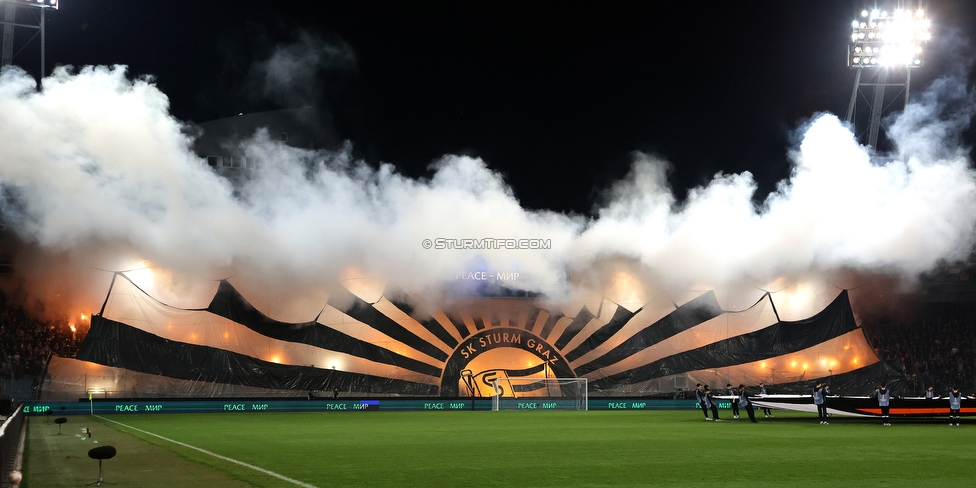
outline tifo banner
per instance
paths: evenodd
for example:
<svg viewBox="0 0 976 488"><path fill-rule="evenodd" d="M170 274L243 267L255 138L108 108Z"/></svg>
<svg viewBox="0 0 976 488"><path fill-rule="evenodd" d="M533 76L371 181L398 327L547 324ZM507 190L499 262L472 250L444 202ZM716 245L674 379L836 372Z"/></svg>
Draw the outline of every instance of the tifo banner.
<svg viewBox="0 0 976 488"><path fill-rule="evenodd" d="M878 360L855 321L846 290L818 313L802 321L780 321L769 293L743 311L724 311L711 291L680 305L646 306L633 311L605 299L595 312L585 304L576 309L547 309L538 298L485 298L431 313L418 312L403 292L390 286L368 301L343 286L333 290L317 315L299 323L277 322L256 309L227 281L221 281L207 309L175 308L153 299L123 274L116 274L101 313L96 314L76 360L55 358L43 389L45 398L116 397L136 398L254 396L399 396L467 398L553 394L498 387L505 378L587 378L590 396L621 397L662 396L693 389L696 382L719 387L727 382L775 385L776 392L804 391L809 380L828 377L845 394L867 394L882 379L893 385L905 379Z"/></svg>

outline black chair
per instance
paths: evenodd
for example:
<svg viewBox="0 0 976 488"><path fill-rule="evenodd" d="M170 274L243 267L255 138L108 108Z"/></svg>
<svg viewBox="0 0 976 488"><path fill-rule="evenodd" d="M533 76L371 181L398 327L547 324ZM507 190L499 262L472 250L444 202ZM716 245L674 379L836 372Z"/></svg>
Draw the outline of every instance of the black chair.
<svg viewBox="0 0 976 488"><path fill-rule="evenodd" d="M67 418L63 417L59 417L54 420L55 423L59 425L59 430L57 435L62 435L61 430L63 424L67 422Z"/></svg>
<svg viewBox="0 0 976 488"><path fill-rule="evenodd" d="M112 446L102 446L93 448L88 451L88 456L93 459L98 459L99 463L98 479L95 481L87 484L84 486L92 486L90 485L101 486L103 483L108 484L116 484L104 481L102 467L102 460L113 458L116 454L116 448Z"/></svg>

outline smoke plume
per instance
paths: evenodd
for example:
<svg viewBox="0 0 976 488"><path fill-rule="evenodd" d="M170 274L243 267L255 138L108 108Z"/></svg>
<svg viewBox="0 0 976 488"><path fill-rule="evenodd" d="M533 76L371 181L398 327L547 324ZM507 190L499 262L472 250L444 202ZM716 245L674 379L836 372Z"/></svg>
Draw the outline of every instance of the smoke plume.
<svg viewBox="0 0 976 488"><path fill-rule="evenodd" d="M813 274L846 271L913 277L945 260L963 260L972 249L976 207L976 175L958 139L974 113L973 97L962 78L941 79L888 125L897 149L892 155L875 155L857 142L849 129L832 114L818 114L797 129L799 145L783 149L794 171L759 207L753 202L757 187L751 174L719 174L678 202L667 183L665 158L636 153L630 174L607 190L607 200L592 217L523 209L504 180L483 159L445 154L423 179L406 177L392 164L370 165L353 157L350 143L336 151L297 149L258 133L244 145L247 156L263 163L237 190L192 152L192 132L170 114L167 97L147 78L131 79L123 66L57 69L38 89L32 77L9 65L0 74L0 123L2 218L28 247L18 253L17 271L38 294L66 298L69 307L99 308L111 271L153 265L159 297L192 295L192 282L234 276L298 290L322 287L350 275L382 277L416 295L437 294L458 283L458 274L482 270L520 274L512 286L542 293L555 300L569 299L588 287L600 292L622 269L648 290L700 290L739 284L760 288ZM542 249L449 249L424 244L486 238L545 242Z"/></svg>

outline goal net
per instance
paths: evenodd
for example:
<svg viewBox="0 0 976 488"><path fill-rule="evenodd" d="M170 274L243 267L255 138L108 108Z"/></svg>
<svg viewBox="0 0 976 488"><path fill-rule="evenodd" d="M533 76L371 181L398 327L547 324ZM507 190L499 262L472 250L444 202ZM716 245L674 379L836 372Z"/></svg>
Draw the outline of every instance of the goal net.
<svg viewBox="0 0 976 488"><path fill-rule="evenodd" d="M493 378L491 382L494 392L492 396L492 407L493 411L506 410L588 410L587 378L548 378L526 377L504 377L502 378Z"/></svg>

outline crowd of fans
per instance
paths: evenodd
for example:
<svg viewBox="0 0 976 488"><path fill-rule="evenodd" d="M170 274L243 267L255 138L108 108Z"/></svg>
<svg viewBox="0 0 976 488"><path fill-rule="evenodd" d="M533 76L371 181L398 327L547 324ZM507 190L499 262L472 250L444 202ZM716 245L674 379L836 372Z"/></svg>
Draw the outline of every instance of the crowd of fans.
<svg viewBox="0 0 976 488"><path fill-rule="evenodd" d="M53 353L64 356L73 354L76 347L74 336L65 321L45 320L39 318L20 305L10 303L6 296L0 293L0 378L9 379L37 378L44 370L47 362Z"/></svg>
<svg viewBox="0 0 976 488"><path fill-rule="evenodd" d="M976 302L961 302L957 303L924 303L905 316L885 316L863 324L868 339L880 357L915 380L915 392L904 392L919 395L930 386L934 387L935 394L944 396L953 386L957 386L967 394L976 393Z"/></svg>

